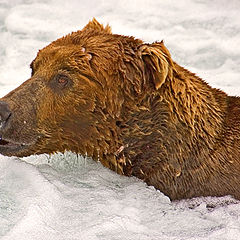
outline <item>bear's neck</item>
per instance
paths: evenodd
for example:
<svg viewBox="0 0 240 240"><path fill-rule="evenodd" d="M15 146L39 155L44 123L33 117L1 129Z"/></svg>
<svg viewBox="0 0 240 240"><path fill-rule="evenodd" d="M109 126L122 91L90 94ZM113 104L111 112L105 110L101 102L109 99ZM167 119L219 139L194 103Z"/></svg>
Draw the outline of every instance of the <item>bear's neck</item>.
<svg viewBox="0 0 240 240"><path fill-rule="evenodd" d="M212 88L205 82L194 74L174 63L174 69L173 78L168 80L161 90L161 95L162 95L169 112L168 120L174 127L173 137L178 138L176 139L182 143L175 142L176 146L179 145L178 150L183 157L182 158L187 167L197 167L194 165L202 164L203 160L205 162L211 152L215 147L217 141L223 133L224 120L227 107L227 95L223 92L217 89Z"/></svg>
<svg viewBox="0 0 240 240"><path fill-rule="evenodd" d="M195 139L194 143L197 143L198 138L200 142L209 141L208 146L210 147L218 136L222 133L222 128L225 116L227 105L227 95L223 92L217 89L212 88L203 80L187 70L175 63L174 64L173 78L167 79L166 84L160 89L160 94L167 105L169 113L169 120L175 124L180 126L186 129L192 137L192 139Z"/></svg>
<svg viewBox="0 0 240 240"><path fill-rule="evenodd" d="M165 186L161 186L161 182L168 182L168 179L177 178L187 172L201 169L196 178L199 182L211 164L210 156L215 147L217 139L223 134L224 114L227 107L227 95L221 91L216 89L212 89L209 85L192 73L174 63L173 77L165 82L159 91L147 94L145 98L137 105L138 109L132 112L130 111L125 115L129 116L124 127L122 137L124 140L124 145L128 147L125 154L132 161L124 167L124 173L128 175L133 175L145 180L146 182L171 195L165 187L169 187L169 191L175 188L169 184Z"/></svg>

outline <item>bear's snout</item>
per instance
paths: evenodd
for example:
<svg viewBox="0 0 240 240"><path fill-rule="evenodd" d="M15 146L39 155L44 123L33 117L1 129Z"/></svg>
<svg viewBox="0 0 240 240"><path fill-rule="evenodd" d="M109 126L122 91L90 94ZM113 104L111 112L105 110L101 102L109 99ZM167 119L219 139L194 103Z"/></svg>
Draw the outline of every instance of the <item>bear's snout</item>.
<svg viewBox="0 0 240 240"><path fill-rule="evenodd" d="M5 101L0 101L0 131L3 131L7 124L10 118L10 117L12 114L10 109L8 103L4 102Z"/></svg>

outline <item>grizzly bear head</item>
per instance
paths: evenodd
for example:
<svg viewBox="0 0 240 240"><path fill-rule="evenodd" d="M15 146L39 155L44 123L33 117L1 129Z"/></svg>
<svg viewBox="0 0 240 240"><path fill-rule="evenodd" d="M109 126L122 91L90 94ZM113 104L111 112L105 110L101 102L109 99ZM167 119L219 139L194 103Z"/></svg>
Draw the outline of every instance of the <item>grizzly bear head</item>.
<svg viewBox="0 0 240 240"><path fill-rule="evenodd" d="M0 104L0 153L6 155L26 156L36 154L70 151L91 156L95 158L102 158L106 155L116 153L123 144L122 138L123 134L121 126L137 108L139 103L148 95L158 91L167 78L172 74L171 66L172 64L169 52L162 43L145 44L140 40L120 35L112 34L109 26L104 27L94 19L81 30L70 34L53 42L38 52L37 56L31 64L32 76L20 86L2 98Z"/></svg>

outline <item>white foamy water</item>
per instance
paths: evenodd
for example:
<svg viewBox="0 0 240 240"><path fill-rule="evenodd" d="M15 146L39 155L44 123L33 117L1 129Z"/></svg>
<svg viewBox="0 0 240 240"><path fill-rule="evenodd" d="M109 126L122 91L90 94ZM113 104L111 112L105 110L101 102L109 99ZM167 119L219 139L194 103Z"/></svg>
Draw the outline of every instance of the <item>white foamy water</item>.
<svg viewBox="0 0 240 240"><path fill-rule="evenodd" d="M21 159L0 156L0 240L7 240L120 240L230 240L240 240L240 203L230 197L216 198L211 197L180 201L171 203L168 198L158 191L137 179L120 176L87 158L68 153L51 156L43 155ZM120 1L114 0L109 1L45 0L0 0L0 95L2 96L30 77L29 65L38 50L57 38L72 31L80 29L93 17L105 24L109 23L114 33L133 35L148 42L164 39L166 45L170 51L173 59L183 66L196 73L212 85L221 89L232 95L240 95L240 0L181 0L177 1L167 0L163 1L147 0Z"/></svg>

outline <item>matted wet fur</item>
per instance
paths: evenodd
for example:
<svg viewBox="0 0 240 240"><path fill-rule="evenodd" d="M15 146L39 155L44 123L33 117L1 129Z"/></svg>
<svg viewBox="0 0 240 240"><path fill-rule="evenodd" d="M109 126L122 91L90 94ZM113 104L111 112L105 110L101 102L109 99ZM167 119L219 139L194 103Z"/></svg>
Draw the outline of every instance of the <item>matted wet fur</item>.
<svg viewBox="0 0 240 240"><path fill-rule="evenodd" d="M224 92L210 87L207 83L172 60L169 52L162 42L147 44L140 40L130 37L112 34L109 26L104 27L93 18L81 31L75 32L57 40L38 52L36 59L31 63L32 73L31 78L1 99L0 106L1 131L0 152L5 155L27 156L33 154L49 153L70 151L90 156L104 165L120 174L137 177L160 190L173 200L201 196L216 196L231 195L240 200L240 98L227 96Z"/></svg>

